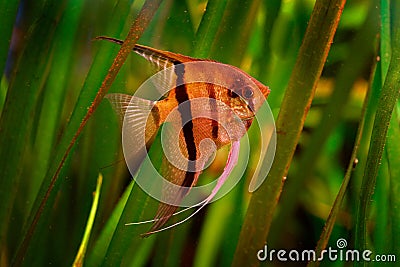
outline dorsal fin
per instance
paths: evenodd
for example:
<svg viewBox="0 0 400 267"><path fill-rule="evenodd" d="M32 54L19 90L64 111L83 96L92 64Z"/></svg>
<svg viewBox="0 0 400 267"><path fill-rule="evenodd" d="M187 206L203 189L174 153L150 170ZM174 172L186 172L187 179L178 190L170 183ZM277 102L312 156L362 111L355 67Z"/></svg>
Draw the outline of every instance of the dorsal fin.
<svg viewBox="0 0 400 267"><path fill-rule="evenodd" d="M179 54L170 52L168 51L164 51L149 47L142 45L136 44L133 50L138 54L145 58L149 61L157 65L160 69L164 69L166 64L168 65L167 67L178 64L188 62L196 61L200 61L201 59L194 58Z"/></svg>
<svg viewBox="0 0 400 267"><path fill-rule="evenodd" d="M162 70L177 64L188 62L196 61L200 61L203 59L199 59L167 51L164 51L153 48L138 44L136 44L133 51L155 65L158 69ZM116 43L122 45L123 41L115 38L103 36L99 36L94 39L101 40L105 40Z"/></svg>

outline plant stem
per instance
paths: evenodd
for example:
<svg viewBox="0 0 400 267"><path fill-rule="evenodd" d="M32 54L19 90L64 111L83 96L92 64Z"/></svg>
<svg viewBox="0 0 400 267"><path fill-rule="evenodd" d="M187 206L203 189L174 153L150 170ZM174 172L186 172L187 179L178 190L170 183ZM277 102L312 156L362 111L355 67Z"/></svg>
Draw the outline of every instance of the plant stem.
<svg viewBox="0 0 400 267"><path fill-rule="evenodd" d="M77 139L80 135L87 122L99 105L105 94L107 93L123 64L132 50L134 46L154 15L162 1L163 0L147 0L144 4L139 14L133 23L127 36L112 64L97 93L92 103L88 109L79 126L66 147L66 149L59 162L56 161L56 167L51 177L50 182L45 190L45 193L34 213L33 218L30 222L27 232L21 245L17 253L14 264L15 266L19 266L22 262L29 244L45 206L48 199L55 186L62 168L68 156L75 144Z"/></svg>
<svg viewBox="0 0 400 267"><path fill-rule="evenodd" d="M224 12L227 0L208 0L206 10L203 16L200 24L196 34L195 44L195 48L193 56L200 58L206 58L209 56L212 45L219 28Z"/></svg>
<svg viewBox="0 0 400 267"><path fill-rule="evenodd" d="M338 106L343 107L347 106L350 99L350 95L353 85L364 70L365 66L374 58L376 48L373 42L369 42L377 35L379 28L379 10L375 9L379 1L371 1L367 18L364 24L356 34L351 43L351 51L358 51L358 53L351 53L344 61L335 79L335 83L334 90L326 107L325 107L319 123L312 133L310 137L311 142L301 155L299 159L299 164L302 170L291 183L286 186L284 196L280 205L281 209L275 221L285 221L290 220L297 202L299 201L299 194L295 194L307 181L313 174L319 158L328 139L340 122L344 112L344 108L338 109ZM286 225L278 224L275 233L280 233ZM279 234L273 237L271 241L275 241L275 237L279 239Z"/></svg>
<svg viewBox="0 0 400 267"><path fill-rule="evenodd" d="M268 235L272 220L291 161L303 127L304 121L312 101L317 83L324 65L346 0L318 0L315 5L294 69L291 76L277 120L277 148L274 162L266 180L260 188L252 196L236 250L233 266L258 266L260 262L257 257L257 251L263 248Z"/></svg>
<svg viewBox="0 0 400 267"><path fill-rule="evenodd" d="M371 96L372 86L371 84L365 97L362 109L361 118L358 128L356 138L353 149L352 154L344 178L337 196L336 197L325 224L319 240L318 241L315 251L318 258L326 247L336 221L337 216L340 210L352 173L356 165L357 161L357 156L360 145L361 139L363 134L366 116L369 100ZM321 261L310 261L307 266L320 266ZM375 69L375 73L381 69ZM372 85L374 83L371 81Z"/></svg>
<svg viewBox="0 0 400 267"><path fill-rule="evenodd" d="M394 24L391 28L393 32L391 37L392 53L388 71L379 100L372 133L370 146L362 183L356 226L356 239L355 244L357 249L360 251L367 249L367 231L366 227L368 219L368 212L372 195L374 191L377 176L386 140L387 133L393 110L399 95L400 83L400 5L399 1L392 1L392 21ZM366 262L361 262L362 267L366 265Z"/></svg>

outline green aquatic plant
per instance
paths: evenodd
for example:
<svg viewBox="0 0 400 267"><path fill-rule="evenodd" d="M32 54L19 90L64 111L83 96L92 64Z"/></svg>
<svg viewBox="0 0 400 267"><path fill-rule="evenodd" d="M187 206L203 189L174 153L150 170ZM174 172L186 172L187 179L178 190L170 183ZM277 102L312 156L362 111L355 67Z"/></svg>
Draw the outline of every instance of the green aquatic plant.
<svg viewBox="0 0 400 267"><path fill-rule="evenodd" d="M348 249L371 250L373 255L400 256L399 235L399 135L398 28L400 8L395 0L371 1L308 0L294 1L145 0L66 1L40 0L39 1L0 1L0 28L3 39L0 46L0 67L3 71L0 86L0 266L21 266L66 265L89 266L232 266L284 265L277 258L261 262L256 255L266 245L271 249L315 250L317 254L328 247L336 249L338 240L346 239ZM132 94L153 72L141 58L129 52L136 42L159 49L194 57L206 58L237 66L271 88L268 102L276 119L278 140L276 156L270 173L260 188L252 193L247 190L258 163L260 136L255 123L249 130L251 155L242 179L226 196L208 205L188 221L170 230L143 239L139 235L149 229L147 225L126 226L126 223L152 219L159 203L141 190L130 176L123 160L119 124L109 104L101 100L107 92ZM213 163L202 175L203 183L219 177L226 161L227 151L222 150ZM148 153L152 161L159 168L161 143L159 135ZM324 260L320 262L309 262L310 266L347 266L353 262ZM127 40L122 47L93 39L102 35ZM172 217L172 224L186 218L189 213L182 213ZM94 190L98 199L96 215L92 207ZM103 177L102 187L95 188L100 172ZM137 175L147 175L144 166ZM307 260L291 264L304 266ZM378 262L368 262L372 266L379 266Z"/></svg>

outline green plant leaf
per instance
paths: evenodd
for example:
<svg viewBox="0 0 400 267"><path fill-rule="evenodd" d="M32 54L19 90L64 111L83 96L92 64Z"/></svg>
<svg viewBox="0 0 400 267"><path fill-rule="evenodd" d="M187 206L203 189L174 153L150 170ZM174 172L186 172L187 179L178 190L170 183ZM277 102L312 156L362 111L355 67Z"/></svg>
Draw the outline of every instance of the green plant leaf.
<svg viewBox="0 0 400 267"><path fill-rule="evenodd" d="M316 2L293 72L276 122L277 134L277 147L274 162L266 180L258 190L253 193L245 219L232 266L256 266L260 263L256 256L258 250L264 246L282 188L288 170L309 108L312 100L317 83L323 67L344 6L345 1L321 1Z"/></svg>
<svg viewBox="0 0 400 267"><path fill-rule="evenodd" d="M368 248L367 243L367 225L369 212L370 202L375 187L377 175L382 157L388 129L392 114L399 95L400 73L399 65L400 55L400 31L399 29L400 8L394 0L391 7L393 19L391 44L392 54L387 74L378 103L377 111L375 117L371 138L371 143L368 154L361 190L360 200L357 217L356 230L356 248L360 250L364 250ZM361 265L366 265L366 262L362 262Z"/></svg>
<svg viewBox="0 0 400 267"><path fill-rule="evenodd" d="M0 32L2 33L3 39L0 45L0 70L2 74L5 67L11 41L11 37L13 28L17 13L19 4L19 1L12 1L2 0L0 3L0 16L1 20L0 27Z"/></svg>
<svg viewBox="0 0 400 267"><path fill-rule="evenodd" d="M400 135L398 110L395 108L388 131L386 150L389 171L390 177L390 196L389 215L392 221L391 222L392 248L390 251L396 255L400 255L400 247L397 241L400 237L400 231L397 226L400 221L400 179L399 181L400 175L400 159L398 155L400 154L400 145L398 141L398 138Z"/></svg>
<svg viewBox="0 0 400 267"><path fill-rule="evenodd" d="M353 38L350 45L350 50L358 49L358 53L352 53L346 58L337 74L333 91L328 104L324 109L318 125L310 137L311 142L299 159L302 170L296 178L289 184L285 188L285 197L281 202L281 209L278 215L277 221L286 221L292 219L294 209L301 197L295 192L306 183L308 178L314 174L317 163L323 153L321 148L325 146L328 139L341 121L342 117L345 112L345 108L338 109L338 106L345 107L350 101L351 89L364 70L365 66L374 58L374 43L368 41L378 34L378 10L375 3L370 2L370 10L367 18L357 34ZM284 224L279 224L273 233L279 233L283 231ZM274 240L279 239L279 234L274 234Z"/></svg>
<svg viewBox="0 0 400 267"><path fill-rule="evenodd" d="M87 248L87 247L95 218L98 206L100 191L102 184L103 177L100 172L98 178L96 188L94 194L92 206L87 223L81 245L80 246L77 254L73 264L74 267L78 267L83 266L83 263Z"/></svg>
<svg viewBox="0 0 400 267"><path fill-rule="evenodd" d="M30 242L47 201L54 188L58 187L60 183L58 177L67 158L77 139L86 123L98 106L114 80L118 72L137 41L159 6L159 2L149 1L144 4L141 12L131 27L126 40L120 49L112 64L110 63L114 57L110 52L100 50L95 59L81 92L81 95L79 99L66 131L61 141L57 152L42 185L28 222L28 226L25 232L24 239L19 249L16 259L17 266L23 259ZM129 9L124 2L116 5L115 8L116 17L125 18ZM122 29L121 25L124 25L123 20L115 20L109 27L116 25L114 29ZM105 77L100 87L100 80L99 77ZM111 66L108 72L104 66Z"/></svg>
<svg viewBox="0 0 400 267"><path fill-rule="evenodd" d="M9 225L4 222L9 222L12 209L19 186L22 180L22 173L23 167L30 147L25 144L33 137L32 131L34 123L31 117L35 115L37 102L41 94L44 82L48 74L48 61L46 56L49 52L50 44L55 33L55 27L51 27L53 21L58 21L63 9L62 2L52 3L52 1L42 1L43 8L41 5L31 7L27 12L34 17L29 21L31 26L27 30L24 43L20 53L17 57L11 77L8 85L7 94L0 120L0 127L1 131L0 140L2 147L0 153L2 176L0 179L0 199L2 199L0 206L0 220L2 221L0 231L0 237L2 256L6 254L5 240L7 240L9 231ZM53 15L40 19L34 16L39 16L48 13ZM18 72L17 69L26 69L26 71Z"/></svg>

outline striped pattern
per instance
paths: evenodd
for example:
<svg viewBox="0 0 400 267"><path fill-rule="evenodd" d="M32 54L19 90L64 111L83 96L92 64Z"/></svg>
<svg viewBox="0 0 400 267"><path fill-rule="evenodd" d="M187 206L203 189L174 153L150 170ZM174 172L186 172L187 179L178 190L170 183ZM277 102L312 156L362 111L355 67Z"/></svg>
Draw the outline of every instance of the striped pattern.
<svg viewBox="0 0 400 267"><path fill-rule="evenodd" d="M147 60L153 64L159 69L161 70L166 69L170 67L175 64L179 64L180 63L176 61L172 61L168 58L167 58L155 51L152 51L142 46L140 46L136 45L133 50L133 51Z"/></svg>
<svg viewBox="0 0 400 267"><path fill-rule="evenodd" d="M207 90L209 94L210 103L211 111L214 114L219 114L215 111L217 111L217 109L215 105L214 105L216 97L216 94L214 85L207 83L206 86ZM215 139L219 138L218 137L219 126L218 121L218 117L213 119L215 119L216 120L212 120L211 124L212 130L212 137Z"/></svg>
<svg viewBox="0 0 400 267"><path fill-rule="evenodd" d="M180 169L164 158L161 168L165 178L171 183L182 186L177 190L166 183L163 187L163 194L168 203L175 204L160 203L152 227L144 236L167 229L175 224L162 228L177 209L179 204L196 182L207 157L212 155L200 155L199 144L204 138L211 138L215 143L218 149L232 141L226 129L217 121L232 122L227 108L237 114L247 130L253 120L256 104L252 89L245 87L243 82L228 75L224 76L217 73L215 78L228 79L229 84L227 88L210 83L186 83L196 77L191 71L202 71L202 68L190 70L184 63L199 61L214 61L199 59L136 44L133 51L147 60L159 70L166 70L160 80L162 86L175 88L168 92L165 98L154 103L134 99L133 106L140 108L151 108L149 117L138 120L137 116L141 111L126 107L130 97L114 95L114 104L119 111L120 116L125 115L126 122L134 122L129 125L136 130L140 129L146 132L145 137L147 149L151 144L154 136L160 126L166 119L171 110L177 107L181 121L179 137L179 147L176 148L175 136L167 138L167 145L170 149L180 149L185 158L183 162L188 167ZM208 203L222 185L237 161L228 162L227 167L218 182L217 186L210 197L201 207ZM269 93L269 89L244 72L244 75L249 78L257 85L266 98ZM211 118L197 118L199 109L210 112ZM123 41L113 38L100 36L95 39L106 40L122 45ZM209 97L208 104L200 105L191 99ZM137 143L131 142L129 150L135 151ZM140 164L140 158L132 157L136 165ZM236 140L232 146L233 150L240 143ZM223 102L226 106L221 105L218 101ZM236 133L239 139L240 131ZM143 125L138 127L138 123ZM204 153L212 152L208 150ZM231 66L234 69L241 70Z"/></svg>
<svg viewBox="0 0 400 267"><path fill-rule="evenodd" d="M182 129L188 154L188 160L189 158L188 166L188 170L193 170L197 166L192 166L197 158L197 150L196 145L194 139L193 126L191 110L191 106L188 95L184 80L185 68L184 64L178 64L174 66L175 73L177 76L176 82L178 86L176 88L176 93L175 97L178 103L178 110L181 116L182 122L186 122ZM186 172L184 181L182 185L186 187L191 187L193 183L195 173L191 172ZM183 109L180 104L185 103L183 102L187 101L188 107Z"/></svg>

